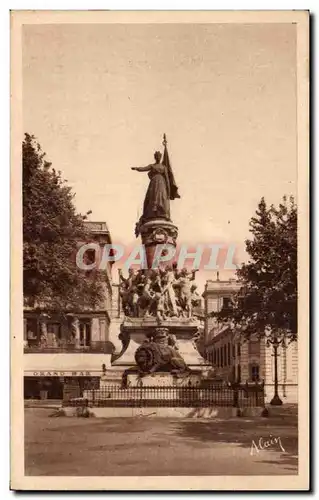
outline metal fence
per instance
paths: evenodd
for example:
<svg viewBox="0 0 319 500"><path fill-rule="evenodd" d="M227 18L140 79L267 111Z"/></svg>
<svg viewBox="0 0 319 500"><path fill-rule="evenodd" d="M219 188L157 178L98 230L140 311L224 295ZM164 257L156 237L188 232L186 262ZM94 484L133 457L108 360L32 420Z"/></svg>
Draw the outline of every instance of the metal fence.
<svg viewBox="0 0 319 500"><path fill-rule="evenodd" d="M111 407L236 407L240 408L255 407L264 407L264 392L263 387L256 387L250 388L242 387L238 388L224 387L212 387L208 388L194 387L177 387L173 386L161 387L135 387L123 388L115 386L106 386L100 389L84 391L83 398L72 399L64 402L65 405L72 406Z"/></svg>

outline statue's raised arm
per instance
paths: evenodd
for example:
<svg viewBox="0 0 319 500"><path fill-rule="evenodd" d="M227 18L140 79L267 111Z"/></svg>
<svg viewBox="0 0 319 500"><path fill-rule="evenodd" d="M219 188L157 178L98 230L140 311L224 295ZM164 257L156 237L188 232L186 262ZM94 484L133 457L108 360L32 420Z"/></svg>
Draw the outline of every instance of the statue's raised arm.
<svg viewBox="0 0 319 500"><path fill-rule="evenodd" d="M133 167L130 169L136 171L141 172L150 171L152 166L150 164L149 166L141 167Z"/></svg>

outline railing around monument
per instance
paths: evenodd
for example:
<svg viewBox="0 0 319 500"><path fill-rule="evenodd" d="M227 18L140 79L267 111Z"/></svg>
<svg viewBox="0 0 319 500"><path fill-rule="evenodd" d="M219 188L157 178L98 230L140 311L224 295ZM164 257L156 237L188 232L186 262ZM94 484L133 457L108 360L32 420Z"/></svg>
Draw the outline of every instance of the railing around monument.
<svg viewBox="0 0 319 500"><path fill-rule="evenodd" d="M84 391L83 398L75 399L64 403L65 405L70 406L109 407L236 407L240 408L255 407L264 407L264 390L263 386L248 387L242 386L238 388L226 387L219 386L206 388L196 387L179 387L173 386L151 387L133 387L123 388L115 386L104 386L103 388L94 390Z"/></svg>

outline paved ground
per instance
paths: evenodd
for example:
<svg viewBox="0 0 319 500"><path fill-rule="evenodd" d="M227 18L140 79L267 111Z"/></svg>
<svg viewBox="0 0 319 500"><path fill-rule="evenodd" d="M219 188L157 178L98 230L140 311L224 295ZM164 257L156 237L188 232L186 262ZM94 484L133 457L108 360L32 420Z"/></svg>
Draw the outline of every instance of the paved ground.
<svg viewBox="0 0 319 500"><path fill-rule="evenodd" d="M39 408L25 408L25 466L27 475L103 476L176 475L275 475L297 474L298 465L297 420L296 408L276 408L276 415L268 418L237 418L226 420L165 419L139 418L132 419L124 418L115 419L51 417L53 409ZM253 440L258 448L261 437L265 446L267 440L273 439L269 446L257 452ZM283 452L278 440L274 443L274 438L280 438Z"/></svg>

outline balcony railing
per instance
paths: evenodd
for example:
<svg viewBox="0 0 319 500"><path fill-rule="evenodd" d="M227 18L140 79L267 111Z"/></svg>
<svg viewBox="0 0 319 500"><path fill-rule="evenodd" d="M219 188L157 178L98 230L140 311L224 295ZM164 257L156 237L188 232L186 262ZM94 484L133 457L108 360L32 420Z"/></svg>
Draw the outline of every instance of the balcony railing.
<svg viewBox="0 0 319 500"><path fill-rule="evenodd" d="M24 346L24 354L41 353L81 353L97 353L112 354L114 350L114 347L112 343L108 341L91 341L89 345L78 345L61 341L55 346L51 345L35 344L30 343Z"/></svg>

